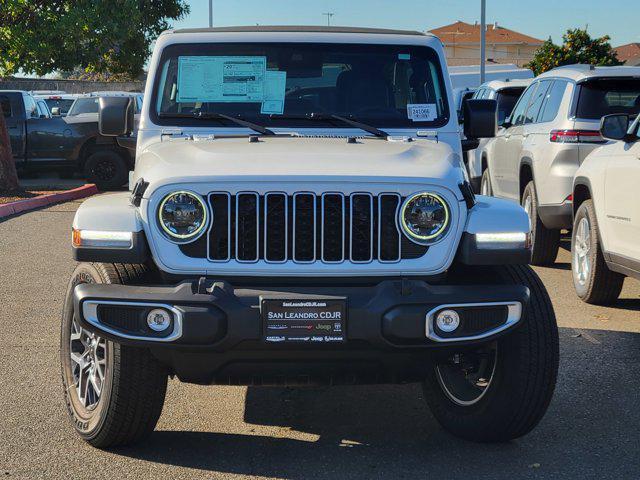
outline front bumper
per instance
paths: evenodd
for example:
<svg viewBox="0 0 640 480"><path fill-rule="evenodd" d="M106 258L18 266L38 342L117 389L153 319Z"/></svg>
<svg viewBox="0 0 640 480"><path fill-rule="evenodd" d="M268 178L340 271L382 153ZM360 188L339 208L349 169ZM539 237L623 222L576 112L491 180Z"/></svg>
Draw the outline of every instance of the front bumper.
<svg viewBox="0 0 640 480"><path fill-rule="evenodd" d="M131 286L108 284L84 284L77 286L74 292L75 314L84 328L122 344L150 347L155 356L183 380L198 383L268 384L275 383L365 383L413 381L423 375L430 356L438 348L459 347L489 342L517 326L529 299L528 288L516 285L466 286L431 285L419 280L390 280L371 286L236 288L225 282L186 281L174 286ZM304 298L345 297L347 308L345 342L329 344L270 344L264 340L260 305L263 298ZM444 308L484 309L457 337L439 335L433 324L434 313ZM171 309L174 323L164 336L140 326L150 308ZM117 327L102 313L115 306L132 309L133 315Z"/></svg>

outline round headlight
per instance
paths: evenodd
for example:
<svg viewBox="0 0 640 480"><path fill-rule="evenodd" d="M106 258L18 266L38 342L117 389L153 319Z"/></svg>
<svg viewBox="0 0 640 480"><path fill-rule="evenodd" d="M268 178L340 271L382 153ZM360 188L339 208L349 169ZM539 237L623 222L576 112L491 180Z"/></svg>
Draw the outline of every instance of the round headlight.
<svg viewBox="0 0 640 480"><path fill-rule="evenodd" d="M207 209L204 202L199 195L185 191L179 191L167 195L162 201L158 210L158 217L160 226L164 233L173 241L181 243L195 240L203 233L207 223Z"/></svg>
<svg viewBox="0 0 640 480"><path fill-rule="evenodd" d="M444 199L435 193L424 192L415 194L406 199L400 211L400 223L404 232L408 238L416 243L425 244L434 243L445 234L448 229L450 221L450 215L448 206Z"/></svg>

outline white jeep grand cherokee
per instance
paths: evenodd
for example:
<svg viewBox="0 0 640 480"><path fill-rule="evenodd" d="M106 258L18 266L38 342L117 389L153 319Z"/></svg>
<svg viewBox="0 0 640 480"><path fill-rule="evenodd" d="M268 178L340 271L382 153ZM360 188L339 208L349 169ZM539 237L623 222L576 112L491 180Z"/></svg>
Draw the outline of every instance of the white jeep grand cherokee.
<svg viewBox="0 0 640 480"><path fill-rule="evenodd" d="M501 441L527 434L542 418L554 391L558 362L558 336L554 313L546 291L527 264L530 258L529 219L520 205L494 198L474 197L463 170L461 142L442 45L437 38L415 32L341 28L255 27L166 32L158 40L152 58L137 140L137 160L131 183L133 191L95 197L78 208L72 234L74 258L81 261L70 280L62 323L61 358L66 404L76 430L93 446L104 447L135 442L153 430L162 410L168 375L190 383L228 385L296 385L424 382L427 401L441 425L461 437L481 441ZM496 101L477 100L466 103L464 148L477 147L478 139L496 134ZM131 105L126 98L101 99L100 130L126 143L132 130Z"/></svg>
<svg viewBox="0 0 640 480"><path fill-rule="evenodd" d="M587 157L575 175L573 191L574 201L574 225L572 235L572 265L573 279L576 292L584 302L596 304L608 304L616 301L622 289L625 275L640 279L640 173L640 115L634 120L628 114L616 114L603 117L601 123L601 134L605 139L616 140L596 150ZM629 98L628 102L633 102L635 98Z"/></svg>

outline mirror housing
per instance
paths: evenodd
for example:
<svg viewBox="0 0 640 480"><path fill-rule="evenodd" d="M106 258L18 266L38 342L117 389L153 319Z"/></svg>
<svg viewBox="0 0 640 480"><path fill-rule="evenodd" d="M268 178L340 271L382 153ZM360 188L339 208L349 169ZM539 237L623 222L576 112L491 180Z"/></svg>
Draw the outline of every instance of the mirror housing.
<svg viewBox="0 0 640 480"><path fill-rule="evenodd" d="M123 96L121 97L103 97L99 98L99 133L104 136L127 136L132 133L134 124L134 98Z"/></svg>
<svg viewBox="0 0 640 480"><path fill-rule="evenodd" d="M60 108L58 107L53 107L52 109L51 107L51 112L52 116L60 116Z"/></svg>
<svg viewBox="0 0 640 480"><path fill-rule="evenodd" d="M600 128L600 132L603 138L610 140L632 141L636 136L629 133L628 134L631 121L630 116L626 114L613 114L609 115L606 115L601 118Z"/></svg>
<svg viewBox="0 0 640 480"><path fill-rule="evenodd" d="M464 134L467 139L491 138L496 136L498 123L497 100L481 99L471 99L465 101L463 105L464 117Z"/></svg>

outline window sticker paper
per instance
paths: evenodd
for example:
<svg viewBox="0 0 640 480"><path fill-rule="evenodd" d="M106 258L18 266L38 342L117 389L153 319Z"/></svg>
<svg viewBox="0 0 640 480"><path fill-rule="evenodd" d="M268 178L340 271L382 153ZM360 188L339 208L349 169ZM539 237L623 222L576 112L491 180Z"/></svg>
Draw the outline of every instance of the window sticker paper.
<svg viewBox="0 0 640 480"><path fill-rule="evenodd" d="M261 114L283 114L285 100L286 78L286 71L272 71L268 70L265 75L264 92L264 98L261 107Z"/></svg>
<svg viewBox="0 0 640 480"><path fill-rule="evenodd" d="M259 103L263 101L266 66L266 56L180 56L178 63L178 102L230 102Z"/></svg>
<svg viewBox="0 0 640 480"><path fill-rule="evenodd" d="M438 114L436 104L407 104L407 117L413 121L432 121L436 119Z"/></svg>

